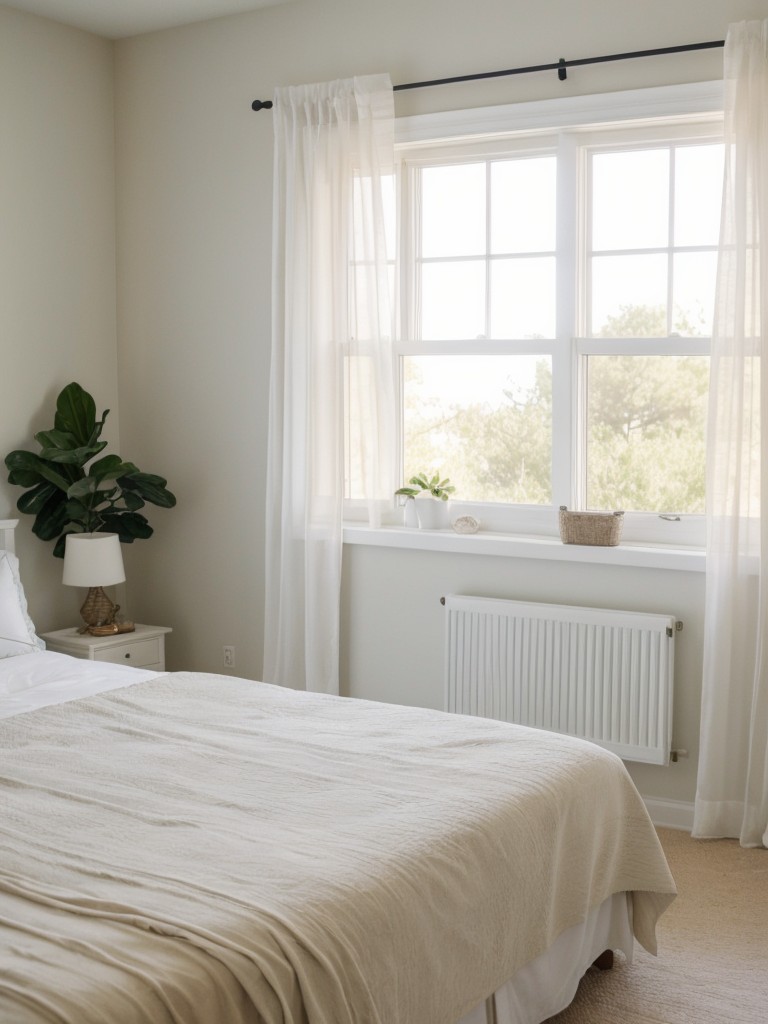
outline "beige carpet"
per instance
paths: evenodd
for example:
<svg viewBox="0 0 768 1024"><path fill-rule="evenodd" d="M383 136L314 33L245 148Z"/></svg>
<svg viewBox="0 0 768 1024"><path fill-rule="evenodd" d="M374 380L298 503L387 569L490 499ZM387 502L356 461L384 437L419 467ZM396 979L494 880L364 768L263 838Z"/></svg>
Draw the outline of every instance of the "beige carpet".
<svg viewBox="0 0 768 1024"><path fill-rule="evenodd" d="M654 958L637 945L632 965L619 953L613 970L604 973L592 968L582 981L571 1007L551 1019L552 1024L719 1024L726 1021L741 1024L768 1024L768 849L741 849L735 840L696 841L684 832L658 829L678 890L678 897L659 922L659 956Z"/></svg>

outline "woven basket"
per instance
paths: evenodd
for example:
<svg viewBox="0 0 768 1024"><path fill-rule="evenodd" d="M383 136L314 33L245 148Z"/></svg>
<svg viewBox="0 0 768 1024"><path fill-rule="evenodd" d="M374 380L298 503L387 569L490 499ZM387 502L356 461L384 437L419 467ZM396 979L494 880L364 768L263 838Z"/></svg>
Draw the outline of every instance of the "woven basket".
<svg viewBox="0 0 768 1024"><path fill-rule="evenodd" d="M622 530L624 511L608 513L568 511L567 506L561 506L559 512L559 526L562 543L599 546L615 546L619 544Z"/></svg>

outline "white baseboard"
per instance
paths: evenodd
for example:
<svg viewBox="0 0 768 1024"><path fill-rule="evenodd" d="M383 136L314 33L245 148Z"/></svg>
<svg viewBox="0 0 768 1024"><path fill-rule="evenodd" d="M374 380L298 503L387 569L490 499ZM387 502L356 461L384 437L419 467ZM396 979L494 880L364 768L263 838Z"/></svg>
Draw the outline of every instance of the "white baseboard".
<svg viewBox="0 0 768 1024"><path fill-rule="evenodd" d="M645 804L654 825L688 832L692 832L694 815L694 804L689 802L650 797L643 797Z"/></svg>

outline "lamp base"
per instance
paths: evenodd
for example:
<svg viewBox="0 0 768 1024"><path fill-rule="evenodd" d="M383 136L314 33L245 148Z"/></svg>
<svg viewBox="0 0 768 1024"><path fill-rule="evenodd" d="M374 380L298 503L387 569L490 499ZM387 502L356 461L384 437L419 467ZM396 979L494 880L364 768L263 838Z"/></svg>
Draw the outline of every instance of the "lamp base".
<svg viewBox="0 0 768 1024"><path fill-rule="evenodd" d="M92 627L111 625L114 621L116 615L119 610L119 606L112 602L101 587L90 587L85 600L81 607L80 612L85 624L80 630L83 634Z"/></svg>

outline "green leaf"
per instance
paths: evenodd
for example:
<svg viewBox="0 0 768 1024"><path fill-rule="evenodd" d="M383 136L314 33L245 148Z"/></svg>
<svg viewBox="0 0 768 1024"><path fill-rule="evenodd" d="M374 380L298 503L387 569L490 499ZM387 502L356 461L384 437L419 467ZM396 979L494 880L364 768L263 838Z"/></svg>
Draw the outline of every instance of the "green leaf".
<svg viewBox="0 0 768 1024"><path fill-rule="evenodd" d="M99 481L110 479L116 480L120 477L124 475L133 468L133 464L124 462L118 455L108 455L89 466L88 475Z"/></svg>
<svg viewBox="0 0 768 1024"><path fill-rule="evenodd" d="M42 482L21 496L17 502L17 507L19 511L28 514L37 515L45 505L48 500L59 490L47 482Z"/></svg>
<svg viewBox="0 0 768 1024"><path fill-rule="evenodd" d="M65 509L69 522L79 524L83 526L83 532L86 531L88 522L91 514L89 507L77 499L69 499L65 504Z"/></svg>
<svg viewBox="0 0 768 1024"><path fill-rule="evenodd" d="M96 425L96 409L94 399L78 383L72 382L61 391L57 399L57 408L54 425L56 430L72 433L78 447L89 447Z"/></svg>
<svg viewBox="0 0 768 1024"><path fill-rule="evenodd" d="M53 540L63 531L68 521L65 509L66 501L64 494L57 489L46 502L38 513L31 530L44 541Z"/></svg>
<svg viewBox="0 0 768 1024"><path fill-rule="evenodd" d="M395 492L396 495L404 495L410 497L416 497L420 493L419 489L406 487L402 487Z"/></svg>
<svg viewBox="0 0 768 1024"><path fill-rule="evenodd" d="M138 471L119 478L118 482L124 491L134 491L147 501L160 507L169 508L174 507L176 503L176 498L166 487L167 482L163 477Z"/></svg>
<svg viewBox="0 0 768 1024"><path fill-rule="evenodd" d="M138 513L126 511L107 511L102 515L103 525L100 529L104 532L114 532L118 534L122 543L131 543L136 539L145 539L150 537L153 531L145 517Z"/></svg>
<svg viewBox="0 0 768 1024"><path fill-rule="evenodd" d="M109 410L104 410L101 420L96 421L93 431L92 431L88 441L88 446L91 447L96 444L101 433L107 416L109 414Z"/></svg>
<svg viewBox="0 0 768 1024"><path fill-rule="evenodd" d="M70 483L50 462L31 452L19 451L13 451L6 458L6 464L14 476L13 482L19 482L18 477L23 476L26 482L21 486L29 486L39 482L44 478L62 491L66 491Z"/></svg>
<svg viewBox="0 0 768 1024"><path fill-rule="evenodd" d="M40 470L39 464L40 460L38 455L24 450L16 450L9 453L5 459L5 464L9 471L9 482L28 487L40 482L44 479Z"/></svg>
<svg viewBox="0 0 768 1024"><path fill-rule="evenodd" d="M126 509L130 511L136 511L145 506L145 502L141 496L138 493L124 490L121 497Z"/></svg>
<svg viewBox="0 0 768 1024"><path fill-rule="evenodd" d="M69 464L82 467L92 458L106 447L107 442L100 442L93 446L87 446L79 447L68 450L64 450L53 447L51 448L43 448L41 451L41 457L59 464Z"/></svg>
<svg viewBox="0 0 768 1024"><path fill-rule="evenodd" d="M88 497L96 493L98 485L98 481L94 478L90 476L86 476L71 485L67 490L67 498L81 498Z"/></svg>
<svg viewBox="0 0 768 1024"><path fill-rule="evenodd" d="M52 429L54 430L40 431L34 435L35 439L43 449L53 449L65 451L70 451L78 446L76 438L69 432Z"/></svg>

